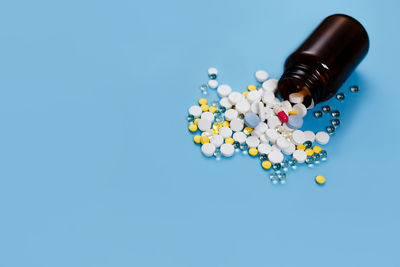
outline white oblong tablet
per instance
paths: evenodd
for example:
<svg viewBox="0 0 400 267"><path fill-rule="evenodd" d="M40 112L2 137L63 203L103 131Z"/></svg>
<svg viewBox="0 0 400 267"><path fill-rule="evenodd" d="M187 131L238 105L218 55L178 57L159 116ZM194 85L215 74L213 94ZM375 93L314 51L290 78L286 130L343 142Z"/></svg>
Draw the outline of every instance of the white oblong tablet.
<svg viewBox="0 0 400 267"><path fill-rule="evenodd" d="M304 99L304 97L302 93L301 93L295 92L297 93L293 93L289 94L289 101L294 104L302 103Z"/></svg>
<svg viewBox="0 0 400 267"><path fill-rule="evenodd" d="M202 112L201 107L199 106L194 105L196 106L191 106L188 111L190 115L194 116L196 118L200 117Z"/></svg>
<svg viewBox="0 0 400 267"><path fill-rule="evenodd" d="M258 112L260 120L261 121L265 121L266 119L265 108L263 103L262 102L258 102Z"/></svg>
<svg viewBox="0 0 400 267"><path fill-rule="evenodd" d="M224 116L225 114L225 119L228 121L230 121L237 118L238 116L238 112L234 109L228 109L228 111L227 109L225 113Z"/></svg>
<svg viewBox="0 0 400 267"><path fill-rule="evenodd" d="M290 143L289 144L289 145L286 149L282 150L283 153L287 155L292 155L296 149L296 146L294 144Z"/></svg>
<svg viewBox="0 0 400 267"><path fill-rule="evenodd" d="M306 137L303 131L299 130L295 130L292 134L292 141L295 145L299 145L303 144L306 140Z"/></svg>
<svg viewBox="0 0 400 267"><path fill-rule="evenodd" d="M256 79L258 82L262 82L266 81L269 77L269 74L264 70L260 70L256 71L255 75Z"/></svg>
<svg viewBox="0 0 400 267"><path fill-rule="evenodd" d="M208 84L209 88L214 89L218 87L218 81L214 79L212 79L208 81Z"/></svg>
<svg viewBox="0 0 400 267"><path fill-rule="evenodd" d="M201 114L201 119L206 119L210 121L211 122L215 121L214 120L214 116L213 113L209 112L205 112Z"/></svg>
<svg viewBox="0 0 400 267"><path fill-rule="evenodd" d="M283 161L284 157L282 153L278 150L272 149L272 151L268 154L268 158L270 162L274 164L277 163L281 163Z"/></svg>
<svg viewBox="0 0 400 267"><path fill-rule="evenodd" d="M330 138L329 134L323 131L321 131L316 133L315 138L316 142L321 145L324 145L328 143Z"/></svg>
<svg viewBox="0 0 400 267"><path fill-rule="evenodd" d="M245 133L241 132L235 132L233 135L233 139L241 144L245 142L247 138L247 135Z"/></svg>
<svg viewBox="0 0 400 267"><path fill-rule="evenodd" d="M227 97L232 91L231 87L229 85L223 84L219 86L218 87L217 92L220 97Z"/></svg>
<svg viewBox="0 0 400 267"><path fill-rule="evenodd" d="M311 141L313 143L315 140L315 136L314 132L310 131L304 131L305 137L306 137L306 141Z"/></svg>
<svg viewBox="0 0 400 267"><path fill-rule="evenodd" d="M250 91L247 95L246 99L251 103L255 102L259 102L261 99L261 92L257 90L252 90L254 91Z"/></svg>
<svg viewBox="0 0 400 267"><path fill-rule="evenodd" d="M204 131L205 131L211 128L211 121L210 121L207 119L201 119L198 121L198 125L197 125L199 129L199 130Z"/></svg>
<svg viewBox="0 0 400 267"><path fill-rule="evenodd" d="M281 103L282 107L282 108L285 112L287 115L291 110L292 112L292 107L291 103L287 100L286 100Z"/></svg>
<svg viewBox="0 0 400 267"><path fill-rule="evenodd" d="M256 114L259 114L259 102L254 102L251 104L250 111Z"/></svg>
<svg viewBox="0 0 400 267"><path fill-rule="evenodd" d="M263 90L272 92L274 93L277 89L278 84L278 80L274 79L270 79L268 80L263 82L262 86Z"/></svg>
<svg viewBox="0 0 400 267"><path fill-rule="evenodd" d="M244 123L243 120L239 119L233 119L232 121L231 119L230 126L231 130L237 132L241 131L244 127Z"/></svg>
<svg viewBox="0 0 400 267"><path fill-rule="evenodd" d="M264 91L262 95L262 101L267 104L268 103L273 103L275 98L275 96L273 92L269 91Z"/></svg>
<svg viewBox="0 0 400 267"><path fill-rule="evenodd" d="M274 129L280 125L282 124L282 123L277 116L270 116L267 121L267 122L269 128Z"/></svg>
<svg viewBox="0 0 400 267"><path fill-rule="evenodd" d="M249 111L250 109L250 105L248 101L247 100L243 100L238 103L237 104L235 107L238 112L243 114Z"/></svg>
<svg viewBox="0 0 400 267"><path fill-rule="evenodd" d="M212 67L208 69L208 75L214 75L212 74L217 75L218 74L218 70L216 68Z"/></svg>
<svg viewBox="0 0 400 267"><path fill-rule="evenodd" d="M234 153L234 146L230 144L227 143L223 144L220 148L221 154L226 157L231 157Z"/></svg>
<svg viewBox="0 0 400 267"><path fill-rule="evenodd" d="M211 137L211 141L210 142L214 145L216 146L214 147L220 147L224 142L224 138L222 136L218 135L214 135Z"/></svg>
<svg viewBox="0 0 400 267"><path fill-rule="evenodd" d="M211 143L206 143L202 145L201 148L202 153L206 156L209 157L213 156L214 153L216 149L215 145L214 145Z"/></svg>
<svg viewBox="0 0 400 267"><path fill-rule="evenodd" d="M220 135L224 138L231 137L232 135L232 130L228 127L221 127L219 130L219 135Z"/></svg>
<svg viewBox="0 0 400 267"><path fill-rule="evenodd" d="M304 163L307 157L307 155L305 151L303 150L295 150L293 153L293 158L299 163Z"/></svg>
<svg viewBox="0 0 400 267"><path fill-rule="evenodd" d="M221 106L226 108L227 109L233 108L232 107L232 105L227 97L223 97L220 101L221 102L219 102Z"/></svg>
<svg viewBox="0 0 400 267"><path fill-rule="evenodd" d="M246 139L246 144L250 147L256 148L260 143L260 141L258 137L254 136L251 136Z"/></svg>
<svg viewBox="0 0 400 267"><path fill-rule="evenodd" d="M280 136L276 141L276 144L279 149L283 150L289 147L289 143L290 144L284 137Z"/></svg>
<svg viewBox="0 0 400 267"><path fill-rule="evenodd" d="M268 129L267 128L266 134L265 132L267 138L271 143L275 143L275 142L279 136L279 135L275 129L270 129L272 128Z"/></svg>
<svg viewBox="0 0 400 267"><path fill-rule="evenodd" d="M270 145L266 143L262 143L260 144L259 144L257 148L260 154L268 154L270 153L272 149Z"/></svg>
<svg viewBox="0 0 400 267"><path fill-rule="evenodd" d="M307 108L301 103L297 104L295 104L292 109L296 111L297 111L298 115L301 115L299 116L304 117L307 113Z"/></svg>
<svg viewBox="0 0 400 267"><path fill-rule="evenodd" d="M231 103L231 104L236 105L236 104L244 99L244 95L238 92L231 92L228 97L228 98Z"/></svg>

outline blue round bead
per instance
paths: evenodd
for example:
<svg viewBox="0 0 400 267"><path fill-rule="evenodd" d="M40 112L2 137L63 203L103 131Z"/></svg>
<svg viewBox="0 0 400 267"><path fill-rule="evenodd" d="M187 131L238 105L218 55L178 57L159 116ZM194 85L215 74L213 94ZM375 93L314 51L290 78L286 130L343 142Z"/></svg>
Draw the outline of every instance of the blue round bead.
<svg viewBox="0 0 400 267"><path fill-rule="evenodd" d="M257 127L260 122L260 118L255 113L249 112L244 117L244 121L246 125L252 128L253 128Z"/></svg>

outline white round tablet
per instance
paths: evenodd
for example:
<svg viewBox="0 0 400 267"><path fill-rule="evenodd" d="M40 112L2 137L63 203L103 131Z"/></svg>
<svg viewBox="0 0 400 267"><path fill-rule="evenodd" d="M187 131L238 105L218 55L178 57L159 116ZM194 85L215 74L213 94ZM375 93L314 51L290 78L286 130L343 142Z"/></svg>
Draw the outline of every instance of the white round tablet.
<svg viewBox="0 0 400 267"><path fill-rule="evenodd" d="M263 135L259 136L260 142L263 143L267 143L268 145L269 141L264 133Z"/></svg>
<svg viewBox="0 0 400 267"><path fill-rule="evenodd" d="M218 86L217 92L220 97L226 97L230 94L232 90L230 86L225 84L221 84L223 85Z"/></svg>
<svg viewBox="0 0 400 267"><path fill-rule="evenodd" d="M293 93L289 94L289 101L294 104L301 103L303 102L304 98L303 94L301 93L295 92L297 93Z"/></svg>
<svg viewBox="0 0 400 267"><path fill-rule="evenodd" d="M284 157L282 153L278 150L274 150L274 149L268 154L268 158L270 162L271 160L271 163L275 164L276 163L281 163L283 161Z"/></svg>
<svg viewBox="0 0 400 267"><path fill-rule="evenodd" d="M280 136L276 141L276 143L277 147L281 149L282 150L283 150L289 147L289 143L290 144L284 137Z"/></svg>
<svg viewBox="0 0 400 267"><path fill-rule="evenodd" d="M310 131L304 131L305 137L306 137L306 141L309 141L314 142L315 140L315 136L314 132Z"/></svg>
<svg viewBox="0 0 400 267"><path fill-rule="evenodd" d="M201 136L206 136L210 138L213 136L213 131L211 129L207 129L209 130L204 130L206 131L202 132Z"/></svg>
<svg viewBox="0 0 400 267"><path fill-rule="evenodd" d="M280 125L282 124L282 123L277 116L270 116L267 121L267 122L269 128L274 129Z"/></svg>
<svg viewBox="0 0 400 267"><path fill-rule="evenodd" d="M228 121L230 121L237 118L238 116L238 112L234 109L228 109L228 111L227 109L225 113L224 116L225 114L225 119Z"/></svg>
<svg viewBox="0 0 400 267"><path fill-rule="evenodd" d="M233 108L232 107L232 105L227 97L223 97L220 101L221 102L219 102L221 106L226 108L227 109Z"/></svg>
<svg viewBox="0 0 400 267"><path fill-rule="evenodd" d="M263 82L262 86L263 90L272 92L274 93L277 89L278 84L278 80L274 79L270 79L268 80Z"/></svg>
<svg viewBox="0 0 400 267"><path fill-rule="evenodd" d="M240 119L233 119L232 121L231 119L230 126L231 130L237 132L241 131L244 127L244 121Z"/></svg>
<svg viewBox="0 0 400 267"><path fill-rule="evenodd" d="M258 82L262 82L266 81L269 77L269 75L266 71L262 70L257 70L259 71L256 71L255 75L256 79Z"/></svg>
<svg viewBox="0 0 400 267"><path fill-rule="evenodd" d="M232 130L228 127L221 127L219 130L219 135L220 135L224 138L231 137L232 135Z"/></svg>
<svg viewBox="0 0 400 267"><path fill-rule="evenodd" d="M295 150L293 153L293 158L299 163L304 163L307 157L307 155L305 151L303 150Z"/></svg>
<svg viewBox="0 0 400 267"><path fill-rule="evenodd" d="M279 135L275 129L271 129L271 128L266 131L266 136L268 140L272 143L276 143L275 142L279 136Z"/></svg>
<svg viewBox="0 0 400 267"><path fill-rule="evenodd" d="M282 109L286 112L284 113L288 113L292 110L292 106L291 103L287 100L286 100L281 103L282 107Z"/></svg>
<svg viewBox="0 0 400 267"><path fill-rule="evenodd" d="M250 109L250 105L248 101L247 100L243 100L238 103L237 103L235 107L238 112L243 114L249 111Z"/></svg>
<svg viewBox="0 0 400 267"><path fill-rule="evenodd" d="M275 98L275 96L273 92L269 91L265 91L264 93L263 91L262 97L262 101L265 103L273 103Z"/></svg>
<svg viewBox="0 0 400 267"><path fill-rule="evenodd" d="M207 120L209 119L203 119L203 118L198 121L198 125L197 125L199 129L199 130L204 131L205 131L211 128L211 121Z"/></svg>
<svg viewBox="0 0 400 267"><path fill-rule="evenodd" d="M290 143L289 142L289 146L283 150L282 151L284 154L289 155L293 154L296 149L296 146L294 144Z"/></svg>
<svg viewBox="0 0 400 267"><path fill-rule="evenodd" d="M206 156L209 157L213 156L214 153L216 149L215 145L214 145L211 143L206 143L202 145L201 148L202 153Z"/></svg>
<svg viewBox="0 0 400 267"><path fill-rule="evenodd" d="M231 103L231 104L236 105L236 104L244 99L244 95L238 92L231 92L228 97L228 98Z"/></svg>
<svg viewBox="0 0 400 267"><path fill-rule="evenodd" d="M261 92L257 90L252 90L254 91L250 91L247 95L246 99L251 103L260 101L261 97Z"/></svg>
<svg viewBox="0 0 400 267"><path fill-rule="evenodd" d="M245 133L241 132L235 132L233 135L233 139L241 144L245 142L247 138L247 135Z"/></svg>
<svg viewBox="0 0 400 267"><path fill-rule="evenodd" d="M214 75L212 74L217 75L218 74L218 70L216 68L212 67L208 69L208 75Z"/></svg>
<svg viewBox="0 0 400 267"><path fill-rule="evenodd" d="M316 133L315 138L316 142L321 145L324 145L328 143L330 138L329 134L323 131L321 131Z"/></svg>
<svg viewBox="0 0 400 267"><path fill-rule="evenodd" d="M190 115L194 116L196 118L200 117L200 116L202 112L201 108L202 107L198 106L194 105L196 106L191 106L188 111Z"/></svg>
<svg viewBox="0 0 400 267"><path fill-rule="evenodd" d="M210 121L211 122L215 121L214 120L214 116L213 113L209 112L205 112L201 114L201 119L206 119Z"/></svg>
<svg viewBox="0 0 400 267"><path fill-rule="evenodd" d="M256 114L259 114L259 103L261 102L253 102L250 107L250 111Z"/></svg>
<svg viewBox="0 0 400 267"><path fill-rule="evenodd" d="M227 143L223 144L220 148L221 154L226 157L231 157L234 153L234 146L230 144Z"/></svg>
<svg viewBox="0 0 400 267"><path fill-rule="evenodd" d="M307 113L307 108L301 103L297 104L296 103L293 107L293 110L297 111L298 115L301 115L299 116L304 117Z"/></svg>
<svg viewBox="0 0 400 267"><path fill-rule="evenodd" d="M208 84L209 88L214 89L218 87L218 81L214 79L210 79L208 82Z"/></svg>
<svg viewBox="0 0 400 267"><path fill-rule="evenodd" d="M263 122L262 122L258 124L256 128L255 127L251 133L252 136L256 136L258 137L264 134L268 128L267 124Z"/></svg>
<svg viewBox="0 0 400 267"><path fill-rule="evenodd" d="M214 147L220 147L224 142L224 138L222 136L218 135L214 135L211 137L211 141L210 142L214 145L216 146Z"/></svg>
<svg viewBox="0 0 400 267"><path fill-rule="evenodd" d="M246 139L246 143L249 147L253 147L256 148L260 143L260 141L258 137L254 136L251 136Z"/></svg>
<svg viewBox="0 0 400 267"><path fill-rule="evenodd" d="M292 134L292 141L295 145L299 145L303 144L306 140L306 137L303 131L299 130L295 130Z"/></svg>
<svg viewBox="0 0 400 267"><path fill-rule="evenodd" d="M260 154L268 154L270 153L272 149L270 145L266 143L262 143L260 144L259 144L257 148Z"/></svg>

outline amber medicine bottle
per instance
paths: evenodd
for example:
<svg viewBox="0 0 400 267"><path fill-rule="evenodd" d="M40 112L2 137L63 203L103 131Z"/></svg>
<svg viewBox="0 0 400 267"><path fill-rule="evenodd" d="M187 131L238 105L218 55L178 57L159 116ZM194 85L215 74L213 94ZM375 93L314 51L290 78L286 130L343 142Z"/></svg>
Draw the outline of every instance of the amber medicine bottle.
<svg viewBox="0 0 400 267"><path fill-rule="evenodd" d="M284 66L284 72L279 81L278 88L280 94L283 99L288 99L289 94L301 91L306 97L304 103L306 106L310 106L326 100L333 96L348 77L368 52L369 46L369 39L366 31L362 25L356 20L349 16L341 14L336 14L325 18L311 34L286 60Z"/></svg>

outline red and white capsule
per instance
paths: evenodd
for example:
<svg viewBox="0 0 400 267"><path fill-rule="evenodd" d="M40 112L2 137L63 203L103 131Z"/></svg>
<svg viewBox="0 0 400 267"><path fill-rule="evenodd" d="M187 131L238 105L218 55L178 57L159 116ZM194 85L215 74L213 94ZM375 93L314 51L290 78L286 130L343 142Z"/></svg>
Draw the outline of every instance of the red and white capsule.
<svg viewBox="0 0 400 267"><path fill-rule="evenodd" d="M280 106L276 105L274 108L274 111L277 116L282 123L284 123L288 122L288 116L285 112Z"/></svg>

